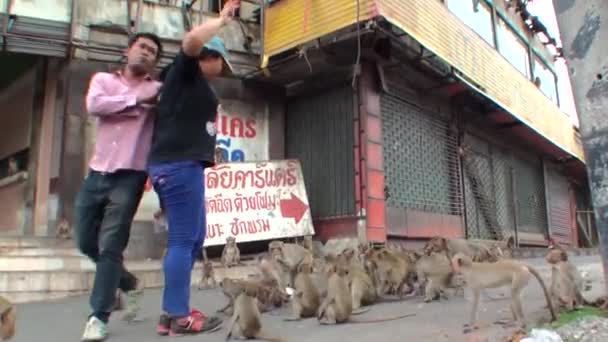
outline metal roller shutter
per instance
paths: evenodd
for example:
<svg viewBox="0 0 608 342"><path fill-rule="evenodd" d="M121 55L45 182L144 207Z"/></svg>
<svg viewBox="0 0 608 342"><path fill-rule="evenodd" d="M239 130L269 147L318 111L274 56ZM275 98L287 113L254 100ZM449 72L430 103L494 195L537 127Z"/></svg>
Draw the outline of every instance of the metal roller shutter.
<svg viewBox="0 0 608 342"><path fill-rule="evenodd" d="M532 161L514 156L513 161L513 165L515 172L515 189L517 208L517 224L518 232L546 235L547 230L546 199L542 164L540 160Z"/></svg>
<svg viewBox="0 0 608 342"><path fill-rule="evenodd" d="M354 151L353 153L354 136L353 92L350 86L337 88L312 96L303 96L290 101L287 106L286 123L286 154L288 158L299 159L302 165L303 173L313 217L324 218L355 215Z"/></svg>
<svg viewBox="0 0 608 342"><path fill-rule="evenodd" d="M467 238L502 239L506 236L513 234L514 226L512 179L508 152L472 135L465 134L462 158L464 174Z"/></svg>
<svg viewBox="0 0 608 342"><path fill-rule="evenodd" d="M409 209L430 213L453 215L462 215L462 196L460 191L459 166L457 150L458 142L457 134L451 130L448 122L432 111L416 106L400 98L384 93L381 98L381 106L383 126L383 151L385 174L385 184L388 190L387 206L394 208Z"/></svg>
<svg viewBox="0 0 608 342"><path fill-rule="evenodd" d="M572 230L571 232L572 215L570 205L569 185L567 179L554 167L546 166L546 181L548 201L548 211L549 215L548 220L550 234L561 242L572 243Z"/></svg>

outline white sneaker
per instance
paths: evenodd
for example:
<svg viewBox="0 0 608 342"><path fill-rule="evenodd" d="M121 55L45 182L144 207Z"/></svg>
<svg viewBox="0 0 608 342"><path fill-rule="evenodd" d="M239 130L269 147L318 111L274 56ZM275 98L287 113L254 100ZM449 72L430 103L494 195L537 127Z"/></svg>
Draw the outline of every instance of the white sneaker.
<svg viewBox="0 0 608 342"><path fill-rule="evenodd" d="M88 320L81 340L83 342L96 342L103 341L108 337L107 331L106 324L97 318L93 316Z"/></svg>

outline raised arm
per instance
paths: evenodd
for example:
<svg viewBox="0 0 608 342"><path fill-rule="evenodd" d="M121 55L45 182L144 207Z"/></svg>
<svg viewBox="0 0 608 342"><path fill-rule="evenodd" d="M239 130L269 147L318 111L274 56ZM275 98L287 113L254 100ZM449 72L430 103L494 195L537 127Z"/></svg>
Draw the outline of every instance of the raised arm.
<svg viewBox="0 0 608 342"><path fill-rule="evenodd" d="M216 35L221 27L240 5L240 0L229 0L224 6L218 18L210 19L195 27L185 35L182 41L182 50L187 56L198 57L205 43L211 39L215 35Z"/></svg>
<svg viewBox="0 0 608 342"><path fill-rule="evenodd" d="M97 73L91 79L86 97L86 109L89 114L97 116L119 115L130 115L126 113L123 113L127 108L136 106L138 100L136 95L107 95L105 84L106 79L104 74ZM137 111L131 111L135 113Z"/></svg>

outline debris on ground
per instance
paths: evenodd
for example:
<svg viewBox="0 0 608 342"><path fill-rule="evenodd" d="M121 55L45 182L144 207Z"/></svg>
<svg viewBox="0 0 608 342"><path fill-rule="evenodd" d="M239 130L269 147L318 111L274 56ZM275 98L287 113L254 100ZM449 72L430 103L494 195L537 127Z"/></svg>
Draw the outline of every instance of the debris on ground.
<svg viewBox="0 0 608 342"><path fill-rule="evenodd" d="M608 341L608 318L596 316L588 316L559 328L556 330L562 337L564 342L603 342Z"/></svg>
<svg viewBox="0 0 608 342"><path fill-rule="evenodd" d="M563 340L559 334L554 331L549 330L545 329L532 329L528 337L521 339L520 342L563 342Z"/></svg>

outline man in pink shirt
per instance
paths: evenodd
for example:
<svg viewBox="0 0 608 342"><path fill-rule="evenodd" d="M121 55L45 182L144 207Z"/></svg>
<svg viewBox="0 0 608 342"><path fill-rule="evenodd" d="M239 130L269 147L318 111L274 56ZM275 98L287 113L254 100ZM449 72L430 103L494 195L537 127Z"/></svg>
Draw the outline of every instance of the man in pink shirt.
<svg viewBox="0 0 608 342"><path fill-rule="evenodd" d="M90 302L93 311L87 322L82 341L101 341L107 338L106 326L116 298L117 288L126 293L137 290L137 278L123 267L123 253L128 243L132 221L141 199L147 177L146 166L151 143L154 119L152 109L156 102L161 84L150 77L162 53L161 41L156 35L148 33L138 33L130 39L126 53L127 65L121 70L113 73L99 72L92 77L86 97L86 108L88 113L97 118L97 136L94 152L89 165L89 170L76 200L75 229L76 239L80 251L96 263L96 272Z"/></svg>

